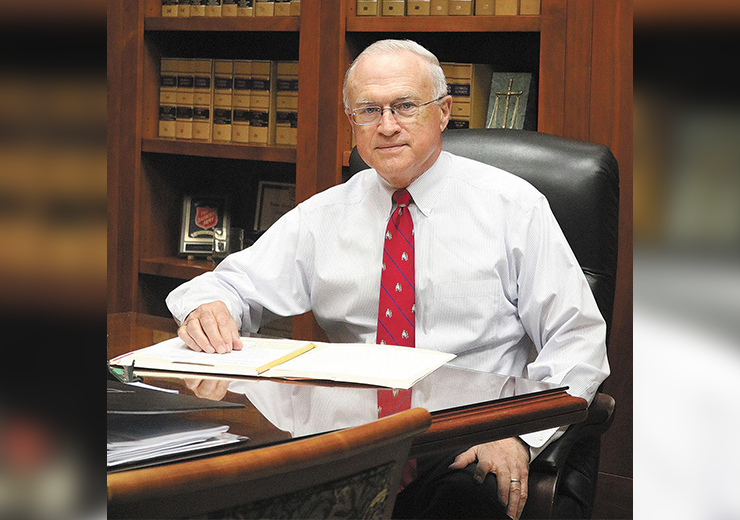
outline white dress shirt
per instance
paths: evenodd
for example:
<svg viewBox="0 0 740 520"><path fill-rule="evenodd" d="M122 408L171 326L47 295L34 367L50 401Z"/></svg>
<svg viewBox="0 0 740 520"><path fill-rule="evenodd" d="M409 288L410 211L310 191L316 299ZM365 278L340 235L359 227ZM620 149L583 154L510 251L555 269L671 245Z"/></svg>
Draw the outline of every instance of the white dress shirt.
<svg viewBox="0 0 740 520"><path fill-rule="evenodd" d="M543 195L522 179L498 168L443 152L433 166L407 187L414 200L409 207L414 223L415 247L415 299L416 347L457 354L451 365L568 385L570 394L590 401L609 372L605 343L606 327L587 282ZM181 285L168 296L166 304L179 322L200 304L223 300L242 331L256 332L260 326L276 316L292 316L311 310L331 342L375 342L384 236L392 208L391 194L396 190L370 168L296 206L271 227L253 246L229 256L214 270ZM522 437L531 447L542 448L554 430Z"/></svg>

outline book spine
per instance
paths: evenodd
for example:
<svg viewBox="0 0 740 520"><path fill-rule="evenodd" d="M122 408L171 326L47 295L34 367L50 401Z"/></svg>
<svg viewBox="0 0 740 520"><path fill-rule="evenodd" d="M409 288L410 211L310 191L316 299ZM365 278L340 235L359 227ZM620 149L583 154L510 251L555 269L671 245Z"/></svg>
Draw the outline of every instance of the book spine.
<svg viewBox="0 0 740 520"><path fill-rule="evenodd" d="M191 8L192 0L178 0L178 17L182 17L187 18L191 17Z"/></svg>
<svg viewBox="0 0 740 520"><path fill-rule="evenodd" d="M190 17L205 17L205 11L207 0L191 0L191 12Z"/></svg>
<svg viewBox="0 0 740 520"><path fill-rule="evenodd" d="M382 0L382 16L404 16L405 12L406 0Z"/></svg>
<svg viewBox="0 0 740 520"><path fill-rule="evenodd" d="M301 4L300 0L290 0L290 16L293 16L300 17L301 9Z"/></svg>
<svg viewBox="0 0 740 520"><path fill-rule="evenodd" d="M192 68L193 60L187 59L178 59L177 89L177 107L176 130L176 137L180 139L192 140L193 105L194 87L194 77Z"/></svg>
<svg viewBox="0 0 740 520"><path fill-rule="evenodd" d="M298 92L298 71L299 63L295 61L288 62L277 62L276 106L275 129L275 144L297 146L297 140Z"/></svg>
<svg viewBox="0 0 740 520"><path fill-rule="evenodd" d="M407 7L407 15L412 16L426 16L430 15L431 11L431 0L408 0Z"/></svg>
<svg viewBox="0 0 740 520"><path fill-rule="evenodd" d="M520 15L540 15L541 11L541 0L520 0Z"/></svg>
<svg viewBox="0 0 740 520"><path fill-rule="evenodd" d="M449 15L457 15L468 16L473 14L472 4L473 4L472 0L449 0Z"/></svg>
<svg viewBox="0 0 740 520"><path fill-rule="evenodd" d="M494 0L476 0L475 5L475 16L490 16L495 14L495 7Z"/></svg>
<svg viewBox="0 0 740 520"><path fill-rule="evenodd" d="M487 111L491 88L493 71L493 66L486 64L470 64L468 68L471 88L470 99L470 128L486 128Z"/></svg>
<svg viewBox="0 0 740 520"><path fill-rule="evenodd" d="M250 109L252 64L250 60L234 60L234 80L232 102L232 141L238 143L244 144L249 143L250 125L251 114Z"/></svg>
<svg viewBox="0 0 740 520"><path fill-rule="evenodd" d="M254 0L237 0L237 16L242 17L246 16L250 17L254 17Z"/></svg>
<svg viewBox="0 0 740 520"><path fill-rule="evenodd" d="M449 0L431 0L431 15L436 16L445 16L449 15Z"/></svg>
<svg viewBox="0 0 740 520"><path fill-rule="evenodd" d="M178 17L178 0L161 0L161 17Z"/></svg>
<svg viewBox="0 0 740 520"><path fill-rule="evenodd" d="M378 0L357 0L356 9L356 16L378 16Z"/></svg>
<svg viewBox="0 0 740 520"><path fill-rule="evenodd" d="M272 0L255 0L255 5L254 10L255 16L274 16L275 12L275 2Z"/></svg>
<svg viewBox="0 0 740 520"><path fill-rule="evenodd" d="M233 60L214 60L213 95L213 128L212 137L213 141L230 142L232 139L232 106L233 84Z"/></svg>
<svg viewBox="0 0 740 520"><path fill-rule="evenodd" d="M194 140L211 141L212 117L213 112L212 101L213 97L212 76L213 60L209 59L197 59L193 60L194 68L193 126L193 138Z"/></svg>
<svg viewBox="0 0 740 520"><path fill-rule="evenodd" d="M263 145L273 144L274 132L274 125L270 125L274 109L274 102L270 102L274 96L275 88L273 74L274 69L273 62L264 60L252 60L252 78L250 108L251 113L249 143Z"/></svg>
<svg viewBox="0 0 740 520"><path fill-rule="evenodd" d="M207 0L205 7L205 17L220 17L222 9L221 0Z"/></svg>
<svg viewBox="0 0 740 520"><path fill-rule="evenodd" d="M160 79L159 102L159 115L158 136L161 138L176 138L176 115L177 99L176 94L177 84L176 59L173 58L163 57L160 62Z"/></svg>
<svg viewBox="0 0 740 520"><path fill-rule="evenodd" d="M275 0L274 15L277 16L290 16L290 0Z"/></svg>
<svg viewBox="0 0 740 520"><path fill-rule="evenodd" d="M440 63L446 77L448 88L448 94L452 96L452 100L451 114L448 126L451 129L470 128L470 106L469 99L470 91L469 84L461 77L461 73L458 70L458 64L450 62Z"/></svg>
<svg viewBox="0 0 740 520"><path fill-rule="evenodd" d="M495 13L497 16L501 16L518 15L518 0L495 0Z"/></svg>
<svg viewBox="0 0 740 520"><path fill-rule="evenodd" d="M222 0L222 4L221 15L223 17L236 17L238 10L237 4L237 0Z"/></svg>

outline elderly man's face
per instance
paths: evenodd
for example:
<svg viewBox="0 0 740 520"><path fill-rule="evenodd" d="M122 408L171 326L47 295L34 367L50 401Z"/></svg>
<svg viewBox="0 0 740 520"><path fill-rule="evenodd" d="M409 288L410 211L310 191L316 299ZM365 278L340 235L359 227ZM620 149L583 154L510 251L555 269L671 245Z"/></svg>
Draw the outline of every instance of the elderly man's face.
<svg viewBox="0 0 740 520"><path fill-rule="evenodd" d="M449 121L452 98L447 96L438 104L434 103L421 107L413 119L399 123L389 109L385 110L379 123L365 126L353 125L358 151L365 162L376 170L388 183L397 188L406 187L433 164L441 151L442 143L441 134ZM435 98L433 90L432 79L427 65L421 58L409 51L393 54L367 57L358 62L347 85L350 108L354 109L364 105L374 105L388 107L400 100L414 100L425 103Z"/></svg>

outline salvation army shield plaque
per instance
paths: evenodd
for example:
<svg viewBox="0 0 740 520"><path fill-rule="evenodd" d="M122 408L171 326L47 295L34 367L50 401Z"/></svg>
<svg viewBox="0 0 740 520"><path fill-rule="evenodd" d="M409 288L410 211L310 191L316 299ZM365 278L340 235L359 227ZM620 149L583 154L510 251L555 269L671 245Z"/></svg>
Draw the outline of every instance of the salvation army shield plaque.
<svg viewBox="0 0 740 520"><path fill-rule="evenodd" d="M229 225L229 219L227 199L223 196L210 196L186 195L183 200L182 226L179 252L183 254L201 256L207 256L213 253L213 241L214 233L222 233Z"/></svg>

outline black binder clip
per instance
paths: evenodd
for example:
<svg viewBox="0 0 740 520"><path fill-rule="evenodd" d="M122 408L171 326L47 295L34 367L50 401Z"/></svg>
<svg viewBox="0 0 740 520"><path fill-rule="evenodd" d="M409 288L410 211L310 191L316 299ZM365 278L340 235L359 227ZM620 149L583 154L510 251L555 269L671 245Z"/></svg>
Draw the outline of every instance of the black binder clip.
<svg viewBox="0 0 740 520"><path fill-rule="evenodd" d="M134 368L135 361L132 361L132 364L129 366L120 366L112 367L108 362L108 374L112 375L115 379L122 383L142 382L144 380L139 376L134 375Z"/></svg>

